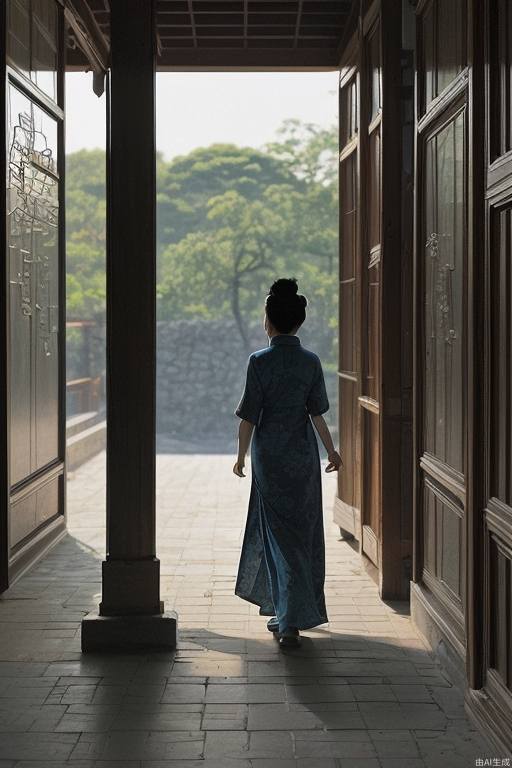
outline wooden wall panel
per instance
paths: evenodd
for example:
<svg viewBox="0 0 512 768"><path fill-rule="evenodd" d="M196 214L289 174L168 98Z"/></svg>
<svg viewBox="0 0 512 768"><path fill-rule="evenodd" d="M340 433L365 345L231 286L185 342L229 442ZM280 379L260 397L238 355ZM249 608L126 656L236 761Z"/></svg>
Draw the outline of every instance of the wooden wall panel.
<svg viewBox="0 0 512 768"><path fill-rule="evenodd" d="M489 48L489 55L491 76L489 80L489 141L491 161L495 160L512 150L512 7L509 0L491 0L488 5L489 33L492 42Z"/></svg>
<svg viewBox="0 0 512 768"><path fill-rule="evenodd" d="M507 0L485 0L485 61L486 65L485 98L486 155L484 185L485 199L485 249L483 298L484 302L484 349L480 360L486 406L483 415L481 462L483 496L477 509L483 526L475 531L483 545L484 558L482 586L483 610L475 630L482 633L481 652L474 658L472 679L485 689L486 696L472 699L475 715L494 731L493 738L499 746L512 747L512 451L512 158L512 91L512 11Z"/></svg>
<svg viewBox="0 0 512 768"><path fill-rule="evenodd" d="M449 494L436 483L426 478L424 482L423 505L423 577L430 588L448 609L457 608L462 618L463 607L464 574L463 527L463 512L459 501ZM462 630L462 619L458 628Z"/></svg>
<svg viewBox="0 0 512 768"><path fill-rule="evenodd" d="M416 530L414 576L433 615L443 614L459 651L465 646L467 429L468 257L468 179L470 175L468 140L467 39L467 0L426 0L418 4L417 29L418 40L416 110L416 199L415 320L416 332L415 345L416 457L417 463L415 506Z"/></svg>
<svg viewBox="0 0 512 768"><path fill-rule="evenodd" d="M64 338L65 334L64 294L65 290L65 232L60 212L64 201L64 7L56 0L34 0L30 3L9 0L3 6L7 15L5 56L6 112L3 117L7 136L5 235L8 256L5 275L8 313L6 335L5 393L8 407L7 450L8 457L7 488L9 495L8 531L6 536L8 577L14 579L40 550L64 533L65 382Z"/></svg>
<svg viewBox="0 0 512 768"><path fill-rule="evenodd" d="M512 692L512 649L511 640L512 628L510 622L510 604L512 592L512 553L508 548L504 548L502 543L498 537L491 535L489 545L489 655L488 659L489 669L494 671L503 686Z"/></svg>
<svg viewBox="0 0 512 768"><path fill-rule="evenodd" d="M512 252L512 163L508 163L508 188L503 186L503 177L495 193L493 186L489 187L487 276L488 290L488 310L487 359L489 363L487 378L489 404L487 427L488 458L485 514L485 629L484 684L495 702L506 711L512 712L512 479Z"/></svg>
<svg viewBox="0 0 512 768"><path fill-rule="evenodd" d="M367 536L374 537L375 545L371 541L368 555L376 565L380 565L377 543L380 539L381 531L381 521L380 514L381 510L380 487L380 422L378 413L374 413L364 408L363 432L364 436L364 455L365 459L364 470L365 484L364 482L363 527L366 526L372 530L366 532Z"/></svg>
<svg viewBox="0 0 512 768"><path fill-rule="evenodd" d="M62 476L56 476L39 486L35 492L20 493L18 498L12 503L10 534L10 547L15 550L29 537L43 525L57 516L61 501L60 497L63 480Z"/></svg>
<svg viewBox="0 0 512 768"><path fill-rule="evenodd" d="M511 289L512 207L507 207L490 212L490 272L489 276L490 290L490 300L489 304L490 320L489 348L490 356L489 388L490 402L490 436L489 496L499 500L509 507L512 507L512 425L511 416L512 372L510 367L511 355L511 308L512 294Z"/></svg>
<svg viewBox="0 0 512 768"><path fill-rule="evenodd" d="M465 261L465 184L466 162L465 139L465 112L459 111L425 140L425 147L423 232L424 252L423 273L424 295L424 399L424 449L444 463L462 474L464 470L464 437L465 383L464 350L466 338L464 312Z"/></svg>
<svg viewBox="0 0 512 768"><path fill-rule="evenodd" d="M334 513L336 521L343 531L359 538L360 532L359 510L360 506L359 489L360 480L359 445L359 424L357 398L360 390L359 293L360 278L359 255L359 92L357 62L354 39L341 72L339 97L340 123L339 145L340 153L339 192L339 236L340 250L339 273L339 406L339 444L344 466L338 474L338 487Z"/></svg>
<svg viewBox="0 0 512 768"><path fill-rule="evenodd" d="M422 115L431 107L432 103L445 89L450 87L457 75L465 68L467 60L466 31L467 15L466 0L431 0L421 4L419 31L421 42L420 50L419 73L421 78L420 93L420 111Z"/></svg>
<svg viewBox="0 0 512 768"><path fill-rule="evenodd" d="M412 171L412 125L403 133L401 121L403 110L411 112L412 88L406 81L412 79L412 51L404 52L402 35L413 26L413 10L393 0L375 0L360 4L358 29L348 44L341 63L340 96L340 394L340 443L345 464L339 476L338 496L335 505L335 521L358 537L361 551L379 567L379 588L383 597L398 599L408 595L411 555L411 513L410 456L411 336L401 319L410 317L411 247L412 223L410 214L402 223L402 207L412 206L410 175Z"/></svg>
<svg viewBox="0 0 512 768"><path fill-rule="evenodd" d="M358 489L356 479L358 469L355 464L355 458L357 454L356 442L357 438L357 386L355 382L348 380L340 379L339 386L340 449L344 462L342 470L338 476L338 497L351 509L359 509ZM353 521L353 513L347 510ZM350 533L356 533L355 529Z"/></svg>

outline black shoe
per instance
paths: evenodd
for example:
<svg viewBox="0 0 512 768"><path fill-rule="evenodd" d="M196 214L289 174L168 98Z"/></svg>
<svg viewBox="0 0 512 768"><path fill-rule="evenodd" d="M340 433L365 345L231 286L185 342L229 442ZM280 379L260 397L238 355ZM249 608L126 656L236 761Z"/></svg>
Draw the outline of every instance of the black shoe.
<svg viewBox="0 0 512 768"><path fill-rule="evenodd" d="M277 633L279 630L279 623L277 618L273 616L267 623L267 630L273 633Z"/></svg>
<svg viewBox="0 0 512 768"><path fill-rule="evenodd" d="M298 629L294 628L289 628L282 632L279 633L279 645L282 647L292 648L296 648L300 646L301 642L301 638Z"/></svg>

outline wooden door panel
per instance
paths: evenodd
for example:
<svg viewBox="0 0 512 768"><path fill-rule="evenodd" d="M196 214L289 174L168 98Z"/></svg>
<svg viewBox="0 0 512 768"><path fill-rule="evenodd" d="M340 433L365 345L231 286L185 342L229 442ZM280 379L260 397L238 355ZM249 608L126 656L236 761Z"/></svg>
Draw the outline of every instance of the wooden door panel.
<svg viewBox="0 0 512 768"><path fill-rule="evenodd" d="M423 423L422 451L424 458L421 463L423 488L422 501L423 531L430 538L423 542L424 552L429 553L429 562L423 561L423 581L430 590L451 612L459 637L463 637L463 581L461 577L465 546L464 526L465 496L465 374L466 319L464 315L466 270L466 196L465 191L466 165L465 108L456 106L424 138L422 257L422 319Z"/></svg>
<svg viewBox="0 0 512 768"><path fill-rule="evenodd" d="M365 381L364 394L377 403L379 402L380 380L380 274L379 263L372 262L367 272L366 309L365 328L366 332L365 347Z"/></svg>
<svg viewBox="0 0 512 768"><path fill-rule="evenodd" d="M493 161L503 156L512 149L512 8L509 0L491 0L488 9L490 43L489 48L490 71L489 86L489 134L490 160Z"/></svg>
<svg viewBox="0 0 512 768"><path fill-rule="evenodd" d="M340 446L341 454L343 458L343 468L338 474L338 498L344 502L346 507L344 511L346 519L338 521L341 526L352 533L356 534L357 512L359 505L358 492L356 480L357 474L357 468L355 464L355 458L357 454L357 395L358 387L357 382L347 379L340 378L339 387Z"/></svg>
<svg viewBox="0 0 512 768"><path fill-rule="evenodd" d="M466 23L467 17L466 0L427 0L419 5L417 73L417 205L416 317L417 337L416 368L418 487L416 498L417 528L417 556L416 578L426 590L427 598L438 611L446 610L451 631L462 649L465 641L465 611L467 415L467 252L468 114L468 95L464 76L467 63Z"/></svg>
<svg viewBox="0 0 512 768"><path fill-rule="evenodd" d="M490 701L499 713L507 713L506 724L498 719L504 740L512 741L511 713L512 709L512 307L512 161L510 155L512 147L512 10L507 0L488 0L486 4L487 20L486 58L489 72L486 97L487 117L486 244L485 274L486 320L485 379L488 405L484 420L484 483L483 536L484 562L483 585L483 652L481 662L481 677Z"/></svg>
<svg viewBox="0 0 512 768"><path fill-rule="evenodd" d="M340 228L339 301L339 441L343 464L342 470L338 474L338 487L334 513L336 521L343 530L359 538L360 521L359 516L359 426L357 400L360 390L360 369L358 308L359 274L358 230L359 168L359 111L357 58L355 50L340 74L340 126L339 223Z"/></svg>
<svg viewBox="0 0 512 768"><path fill-rule="evenodd" d="M426 477L423 486L423 577L427 585L431 588L450 611L456 610L455 616L459 624L459 630L462 631L463 621L463 561L463 511L460 501L444 489L436 482Z"/></svg>
<svg viewBox="0 0 512 768"><path fill-rule="evenodd" d="M431 106L433 101L445 91L464 68L467 60L466 43L466 25L467 19L466 0L430 0L430 2L423 3L419 21L419 30L420 46L419 50L420 98L420 114L424 114Z"/></svg>
<svg viewBox="0 0 512 768"><path fill-rule="evenodd" d="M379 541L380 537L380 463L379 459L380 443L380 424L379 413L364 408L363 428L364 438L364 481L363 527L367 527L371 530L366 532L366 537L369 541L368 555L376 565L379 565L379 554L372 540Z"/></svg>
<svg viewBox="0 0 512 768"><path fill-rule="evenodd" d="M363 254L362 259L362 357L363 361L362 396L359 401L362 412L362 550L376 566L380 566L381 499L380 486L381 478L380 471L381 457L379 404L380 400L381 365L380 343L381 323L380 262L382 232L382 202L381 198L382 178L381 148L382 98L381 26L380 13L369 23L364 39L365 81L365 94L361 100L365 127L365 145L366 161L362 166L364 170L363 186L365 202L365 224L362 235Z"/></svg>
<svg viewBox="0 0 512 768"><path fill-rule="evenodd" d="M490 416L489 431L491 458L489 469L489 497L497 499L508 507L512 507L512 411L510 400L512 391L510 363L511 359L511 262L512 232L512 206L492 211L490 215L491 240L490 247L490 272L489 276L490 288L490 328L489 341L490 363Z"/></svg>
<svg viewBox="0 0 512 768"><path fill-rule="evenodd" d="M8 316L6 334L4 394L7 404L5 432L7 436L6 488L7 500L5 550L7 573L10 580L65 530L64 490L65 452L65 235L63 218L60 214L64 200L63 178L64 164L64 60L65 38L64 7L56 0L35 3L5 2L6 69L4 73L5 91L5 113L6 182L5 238L7 246L6 287Z"/></svg>
<svg viewBox="0 0 512 768"><path fill-rule="evenodd" d="M463 109L437 132L427 139L425 150L424 224L423 237L425 245L423 275L424 287L424 402L424 450L462 474L464 470L464 345L465 341L463 307L464 300L465 212L465 113Z"/></svg>
<svg viewBox="0 0 512 768"><path fill-rule="evenodd" d="M488 280L489 286L488 382L489 394L488 443L489 447L487 500L485 513L486 629L485 681L495 697L505 708L512 709L512 470L512 235L512 190L489 206L488 218L489 224ZM509 181L512 187L512 174Z"/></svg>
<svg viewBox="0 0 512 768"><path fill-rule="evenodd" d="M345 465L340 473L334 520L358 537L361 549L380 569L379 589L384 597L403 598L408 593L411 543L408 521L411 500L403 477L410 464L410 410L407 404L411 388L407 352L409 337L402 325L409 316L410 242L413 234L400 218L411 188L404 180L412 164L407 156L412 144L401 123L401 115L410 108L412 95L399 85L412 75L412 58L402 51L402 28L412 21L395 0L374 0L360 4L358 23L341 61L340 98L340 387L340 441Z"/></svg>
<svg viewBox="0 0 512 768"><path fill-rule="evenodd" d="M58 129L57 120L44 111L17 88L9 85L9 153L8 192L9 209L7 215L10 262L11 368L11 434L12 486L59 458L59 353L59 284L60 254L59 250Z"/></svg>

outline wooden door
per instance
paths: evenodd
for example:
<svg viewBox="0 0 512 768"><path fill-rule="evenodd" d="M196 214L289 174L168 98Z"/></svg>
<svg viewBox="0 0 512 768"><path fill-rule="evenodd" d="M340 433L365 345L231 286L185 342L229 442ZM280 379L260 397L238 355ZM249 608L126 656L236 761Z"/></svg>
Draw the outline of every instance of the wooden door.
<svg viewBox="0 0 512 768"><path fill-rule="evenodd" d="M475 442L475 482L483 491L483 502L479 507L475 498L475 518L471 533L473 537L472 580L476 597L471 606L472 612L470 647L470 686L476 688L484 687L486 696L473 696L472 701L476 706L477 716L483 719L498 748L509 751L512 743L512 279L512 8L508 0L487 0L485 4L485 68L488 74L485 84L486 141L485 170L483 181L485 202L485 267L481 284L474 287L476 300L484 305L484 354L476 356L476 373L481 374L483 402L480 441ZM479 596L483 591L483 611L479 610ZM483 569L480 561L483 552Z"/></svg>
<svg viewBox="0 0 512 768"><path fill-rule="evenodd" d="M403 335L403 324L409 316L406 304L410 293L408 264L403 261L406 228L402 228L401 212L404 199L401 113L403 105L401 58L402 50L400 5L392 0L375 0L362 3L357 29L345 51L341 69L340 86L340 319L339 384L340 444L344 465L339 475L338 497L335 506L335 521L359 540L361 552L378 567L381 595L389 597L405 597L408 587L411 536L407 533L410 508L407 488L401 479L408 455L404 428L410 412L405 404L410 388L410 370L404 362L404 351L411 339ZM410 248L404 251L410 262Z"/></svg>
<svg viewBox="0 0 512 768"><path fill-rule="evenodd" d="M359 100L358 41L356 32L346 51L340 74L339 111L340 120L339 217L340 231L339 300L339 442L344 464L338 475L338 490L335 506L335 519L344 533L360 538L360 432L358 398L361 386L359 328L360 280L359 235L359 180L360 176L359 125Z"/></svg>
<svg viewBox="0 0 512 768"><path fill-rule="evenodd" d="M376 6L363 20L362 53L364 79L362 84L361 103L361 139L365 160L362 166L362 203L365 213L365 221L361 233L361 338L362 360L361 392L358 401L361 412L362 444L361 475L362 521L362 550L378 568L380 561L381 511L381 449L380 430L381 370L382 366L380 344L381 322L381 292L380 287L382 248L382 204L381 200L382 178L381 150L382 146L382 87L381 20Z"/></svg>
<svg viewBox="0 0 512 768"><path fill-rule="evenodd" d="M5 335L4 387L7 403L7 434L5 478L8 490L7 534L4 541L10 579L23 570L33 558L64 532L65 436L64 295L65 278L64 267L63 176L64 163L63 62L64 29L63 10L56 0L45 0L28 4L10 0L6 5L5 133L7 154L5 227L6 253L5 295L7 308Z"/></svg>
<svg viewBox="0 0 512 768"><path fill-rule="evenodd" d="M416 413L417 511L416 578L426 602L445 625L452 643L463 659L465 654L465 615L467 451L467 358L468 182L470 168L468 153L468 81L466 36L467 24L466 0L426 0L417 6L418 49L417 55L416 272L415 316L416 324Z"/></svg>

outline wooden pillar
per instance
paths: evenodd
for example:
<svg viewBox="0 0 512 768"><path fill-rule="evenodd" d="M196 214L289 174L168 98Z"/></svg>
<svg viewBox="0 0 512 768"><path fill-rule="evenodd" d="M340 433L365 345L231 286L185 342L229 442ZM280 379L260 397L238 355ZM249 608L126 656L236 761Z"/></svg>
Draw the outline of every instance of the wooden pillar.
<svg viewBox="0 0 512 768"><path fill-rule="evenodd" d="M172 647L175 643L176 615L164 613L159 591L160 572L155 543L155 385L156 355L155 288L156 266L155 229L156 190L155 185L155 21L154 0L111 0L111 70L108 94L107 199L108 252L107 257L107 557L102 566L102 598L98 613L85 618L82 629L82 650L93 650L114 647Z"/></svg>

